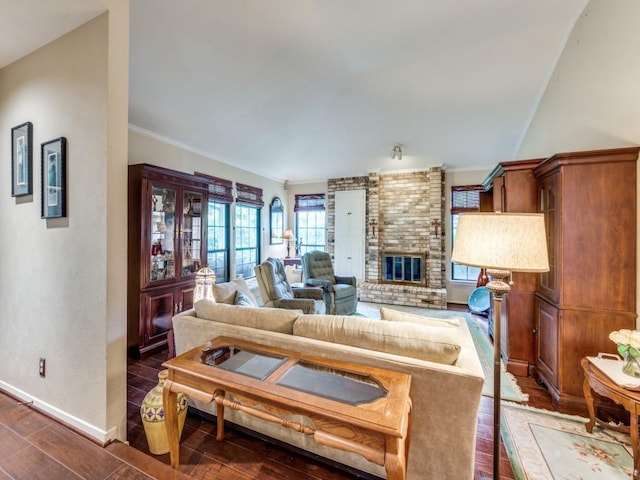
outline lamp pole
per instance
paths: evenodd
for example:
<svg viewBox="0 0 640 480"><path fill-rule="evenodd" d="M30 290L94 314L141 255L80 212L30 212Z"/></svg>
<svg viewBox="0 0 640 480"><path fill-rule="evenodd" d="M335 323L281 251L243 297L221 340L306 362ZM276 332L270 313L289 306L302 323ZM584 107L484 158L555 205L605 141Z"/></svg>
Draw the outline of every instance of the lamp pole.
<svg viewBox="0 0 640 480"><path fill-rule="evenodd" d="M493 279L487 283L486 287L492 294L494 307L493 311L494 335L494 358L493 364L494 384L493 415L493 480L500 480L501 437L500 426L501 392L501 315L503 300L511 289L506 280L510 276L510 271L506 270L487 269L487 274Z"/></svg>

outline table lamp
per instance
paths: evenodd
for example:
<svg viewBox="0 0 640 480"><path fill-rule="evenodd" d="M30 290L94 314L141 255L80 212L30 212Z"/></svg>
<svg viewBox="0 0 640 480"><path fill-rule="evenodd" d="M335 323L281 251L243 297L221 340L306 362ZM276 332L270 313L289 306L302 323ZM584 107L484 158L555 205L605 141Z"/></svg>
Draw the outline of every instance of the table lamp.
<svg viewBox="0 0 640 480"><path fill-rule="evenodd" d="M492 293L494 308L494 364L493 368L494 384L494 429L493 480L500 480L500 440L501 356L500 352L502 300L510 290L509 284L505 281L513 271L520 272L544 272L549 270L544 214L508 213L490 213L470 212L459 214L452 255L452 262L459 264L485 268L491 280L485 286Z"/></svg>
<svg viewBox="0 0 640 480"><path fill-rule="evenodd" d="M282 236L286 243L287 251L287 258L290 258L290 247L291 241L294 237L292 230L288 229L287 229Z"/></svg>

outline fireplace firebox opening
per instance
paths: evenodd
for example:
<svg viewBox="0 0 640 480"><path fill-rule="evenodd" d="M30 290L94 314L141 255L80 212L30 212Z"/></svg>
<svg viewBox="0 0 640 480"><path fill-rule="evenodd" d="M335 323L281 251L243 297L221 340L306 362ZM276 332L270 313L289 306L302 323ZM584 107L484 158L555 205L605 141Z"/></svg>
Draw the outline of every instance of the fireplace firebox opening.
<svg viewBox="0 0 640 480"><path fill-rule="evenodd" d="M382 261L382 279L383 283L400 284L409 284L418 286L426 286L425 268L426 266L426 254L422 253L396 252L383 252L381 259Z"/></svg>

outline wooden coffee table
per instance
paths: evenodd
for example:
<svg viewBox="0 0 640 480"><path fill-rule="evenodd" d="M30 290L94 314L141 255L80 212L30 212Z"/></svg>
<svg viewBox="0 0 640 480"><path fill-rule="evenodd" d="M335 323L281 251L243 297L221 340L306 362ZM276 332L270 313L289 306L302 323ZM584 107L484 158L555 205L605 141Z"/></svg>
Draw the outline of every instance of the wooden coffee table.
<svg viewBox="0 0 640 480"><path fill-rule="evenodd" d="M411 403L409 395L411 379L409 374L302 354L284 349L264 346L230 337L218 337L207 343L169 360L163 364L169 371L163 392L163 397L172 468L179 468L179 444L177 410L166 406L176 405L178 392L183 392L195 399L208 403L216 402L217 424L216 440L224 440L224 408L231 408L313 437L317 443L361 455L368 460L385 468L388 480L405 479L409 441ZM310 422L295 422L286 418L293 414L299 414L309 418ZM232 394L234 401L225 397L227 393Z"/></svg>

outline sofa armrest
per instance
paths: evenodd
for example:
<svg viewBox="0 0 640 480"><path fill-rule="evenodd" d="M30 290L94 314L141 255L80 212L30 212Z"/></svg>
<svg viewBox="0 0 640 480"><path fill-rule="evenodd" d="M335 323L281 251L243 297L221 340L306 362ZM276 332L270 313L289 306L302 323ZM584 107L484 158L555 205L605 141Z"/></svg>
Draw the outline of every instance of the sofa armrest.
<svg viewBox="0 0 640 480"><path fill-rule="evenodd" d="M356 287L357 285L356 277L352 276L340 275L335 275L336 283L343 284L348 284L353 286Z"/></svg>

